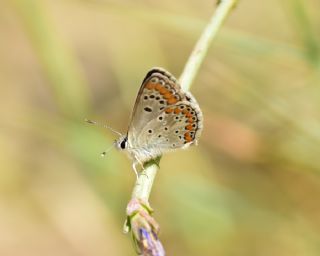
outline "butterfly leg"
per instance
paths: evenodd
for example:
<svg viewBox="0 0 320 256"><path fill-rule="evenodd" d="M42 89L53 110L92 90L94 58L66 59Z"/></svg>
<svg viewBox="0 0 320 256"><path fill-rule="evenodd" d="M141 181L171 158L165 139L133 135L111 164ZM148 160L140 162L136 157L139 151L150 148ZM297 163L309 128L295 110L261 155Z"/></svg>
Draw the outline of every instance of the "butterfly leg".
<svg viewBox="0 0 320 256"><path fill-rule="evenodd" d="M144 170L145 172L144 165L140 159L136 158L138 164L139 163L143 172Z"/></svg>
<svg viewBox="0 0 320 256"><path fill-rule="evenodd" d="M147 174L146 174L143 162L139 159L139 158L135 157L134 167L135 173L136 171L137 179L140 175L144 175L148 178ZM138 172L136 168L136 164L139 164L141 166L141 170Z"/></svg>
<svg viewBox="0 0 320 256"><path fill-rule="evenodd" d="M134 161L132 165L132 167L135 173L137 180L139 178L139 174L136 167L137 163L137 161Z"/></svg>

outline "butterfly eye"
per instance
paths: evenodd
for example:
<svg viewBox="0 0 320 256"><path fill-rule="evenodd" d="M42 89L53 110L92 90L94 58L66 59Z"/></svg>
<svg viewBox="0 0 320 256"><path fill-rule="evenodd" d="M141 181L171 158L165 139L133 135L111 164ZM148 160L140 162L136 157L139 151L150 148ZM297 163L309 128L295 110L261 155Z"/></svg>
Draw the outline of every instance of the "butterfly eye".
<svg viewBox="0 0 320 256"><path fill-rule="evenodd" d="M120 148L123 149L125 149L127 145L127 139L125 138L120 144Z"/></svg>

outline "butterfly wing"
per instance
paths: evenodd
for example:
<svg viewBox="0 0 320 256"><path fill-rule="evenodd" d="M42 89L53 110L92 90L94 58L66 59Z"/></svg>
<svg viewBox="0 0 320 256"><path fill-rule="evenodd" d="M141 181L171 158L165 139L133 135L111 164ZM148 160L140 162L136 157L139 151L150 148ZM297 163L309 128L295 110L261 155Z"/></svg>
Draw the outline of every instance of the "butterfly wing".
<svg viewBox="0 0 320 256"><path fill-rule="evenodd" d="M161 154L166 151L186 147L196 142L200 135L202 128L202 113L197 103L191 94L183 92L176 80L172 75L163 69L156 68L149 71L142 83L137 97L128 131L128 141L131 149L138 159L142 160L154 157Z"/></svg>
<svg viewBox="0 0 320 256"><path fill-rule="evenodd" d="M131 121L128 130L128 141L130 146L136 147L140 147L137 139L140 135L143 129L151 120L156 119L160 112L164 110L167 106L172 105L179 101L183 100L181 94L181 88L177 83L175 78L171 74L164 70L160 68L152 68L147 74L143 81L138 93L132 114Z"/></svg>
<svg viewBox="0 0 320 256"><path fill-rule="evenodd" d="M143 129L138 139L139 145L148 145L148 149L151 151L161 151L161 153L175 149L188 147L188 146L197 142L197 140L200 136L202 129L202 114L197 104L189 101L183 101L167 107L159 114L157 118L150 121Z"/></svg>

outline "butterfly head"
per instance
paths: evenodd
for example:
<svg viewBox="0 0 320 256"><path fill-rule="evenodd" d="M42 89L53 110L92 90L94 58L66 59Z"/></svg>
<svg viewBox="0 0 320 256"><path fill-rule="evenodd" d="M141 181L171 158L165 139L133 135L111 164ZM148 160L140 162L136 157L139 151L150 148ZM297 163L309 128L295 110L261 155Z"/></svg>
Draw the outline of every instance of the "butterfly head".
<svg viewBox="0 0 320 256"><path fill-rule="evenodd" d="M121 136L118 140L115 141L115 145L118 150L123 150L127 148L128 143L128 139L127 135L125 135Z"/></svg>

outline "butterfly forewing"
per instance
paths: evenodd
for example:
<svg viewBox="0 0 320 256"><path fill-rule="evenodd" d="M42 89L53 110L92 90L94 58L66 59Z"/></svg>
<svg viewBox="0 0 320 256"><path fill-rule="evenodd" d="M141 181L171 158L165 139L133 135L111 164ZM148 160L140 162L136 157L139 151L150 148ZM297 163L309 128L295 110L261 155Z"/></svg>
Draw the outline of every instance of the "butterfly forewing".
<svg viewBox="0 0 320 256"><path fill-rule="evenodd" d="M128 131L128 150L134 155L142 161L156 156L166 151L173 149L186 147L194 143L200 135L202 128L202 113L197 103L191 94L183 92L176 80L172 75L163 69L156 68L149 71L143 81L137 97Z"/></svg>
<svg viewBox="0 0 320 256"><path fill-rule="evenodd" d="M177 102L182 100L180 86L176 82L172 75L165 71L157 68L149 71L141 86L137 97L132 115L131 122L129 126L128 139L131 144L136 146L137 138L143 129L149 122L157 117L161 111L169 105L175 104Z"/></svg>

